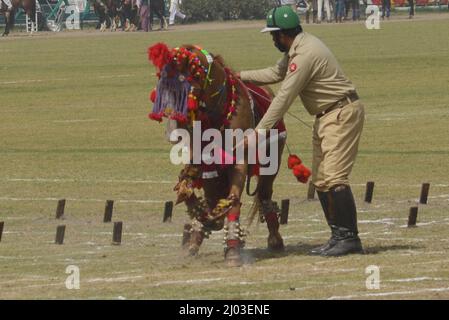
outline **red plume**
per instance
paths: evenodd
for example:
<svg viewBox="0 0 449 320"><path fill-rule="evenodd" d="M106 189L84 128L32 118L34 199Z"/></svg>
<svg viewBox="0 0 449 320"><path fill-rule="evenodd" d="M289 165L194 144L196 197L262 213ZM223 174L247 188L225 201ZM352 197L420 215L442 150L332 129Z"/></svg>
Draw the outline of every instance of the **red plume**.
<svg viewBox="0 0 449 320"><path fill-rule="evenodd" d="M166 44L162 43L157 43L152 46L148 48L148 58L153 64L155 66L160 70L168 63L172 60L173 57L171 52Z"/></svg>

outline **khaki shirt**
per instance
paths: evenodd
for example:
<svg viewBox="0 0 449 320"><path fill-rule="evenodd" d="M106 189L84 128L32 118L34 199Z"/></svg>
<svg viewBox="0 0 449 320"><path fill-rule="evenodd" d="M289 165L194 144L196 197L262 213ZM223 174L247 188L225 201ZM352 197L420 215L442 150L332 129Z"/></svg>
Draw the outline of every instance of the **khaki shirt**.
<svg viewBox="0 0 449 320"><path fill-rule="evenodd" d="M316 37L303 31L295 39L289 51L277 63L274 67L251 71L241 71L240 76L243 81L251 81L260 84L272 84L282 81L281 87L266 113L258 125L256 129L272 129L285 114L295 99L299 95L304 106L311 115L319 114L350 93L355 91L354 85L347 79L331 51Z"/></svg>

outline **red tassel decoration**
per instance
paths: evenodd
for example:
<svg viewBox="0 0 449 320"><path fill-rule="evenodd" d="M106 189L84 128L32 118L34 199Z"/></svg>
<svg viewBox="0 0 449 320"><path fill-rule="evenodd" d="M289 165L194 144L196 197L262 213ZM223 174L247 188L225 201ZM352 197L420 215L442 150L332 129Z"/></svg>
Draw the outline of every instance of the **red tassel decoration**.
<svg viewBox="0 0 449 320"><path fill-rule="evenodd" d="M288 159L288 165L289 169L292 169L292 172L299 182L303 183L307 183L308 180L311 175L311 173L310 169L309 169L303 165L301 160L298 156L294 155L290 155Z"/></svg>
<svg viewBox="0 0 449 320"><path fill-rule="evenodd" d="M159 112L161 113L150 113L149 116L150 119L160 122L162 122L162 119L164 115L163 116L163 112Z"/></svg>
<svg viewBox="0 0 449 320"><path fill-rule="evenodd" d="M155 103L157 96L156 89L153 89L150 94L150 101L153 103Z"/></svg>
<svg viewBox="0 0 449 320"><path fill-rule="evenodd" d="M288 168L290 169L294 169L292 168L296 165L298 165L302 163L301 159L296 155L292 154L288 156Z"/></svg>
<svg viewBox="0 0 449 320"><path fill-rule="evenodd" d="M170 119L177 121L180 124L186 124L188 121L187 117L182 114L178 113L174 114L173 113L170 117Z"/></svg>
<svg viewBox="0 0 449 320"><path fill-rule="evenodd" d="M189 111L193 111L197 110L198 106L198 101L196 97L192 94L189 94L187 103L188 109Z"/></svg>

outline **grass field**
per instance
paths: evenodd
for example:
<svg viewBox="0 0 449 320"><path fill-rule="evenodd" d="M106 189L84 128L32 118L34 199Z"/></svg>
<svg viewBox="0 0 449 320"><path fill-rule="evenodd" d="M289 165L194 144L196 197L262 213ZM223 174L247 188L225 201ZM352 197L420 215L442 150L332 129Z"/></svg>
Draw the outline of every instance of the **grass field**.
<svg viewBox="0 0 449 320"><path fill-rule="evenodd" d="M345 72L356 85L366 107L367 117L358 160L351 177L359 211L359 228L367 254L330 259L308 256L306 251L328 239L328 231L318 201L306 201L306 186L296 182L284 163L275 187L275 199L291 198L289 223L280 228L287 246L286 253L276 255L266 252L266 225L255 225L250 229L243 267L230 270L223 265L222 233L215 233L207 240L196 258L183 258L180 247L183 223L188 219L182 207L176 207L172 223L161 223L164 201L174 199L173 187L179 168L170 165L163 126L147 119L150 106L147 96L156 79L146 57L147 46L162 39L172 46L187 43L200 44L213 53L220 53L235 70L252 69L271 65L279 56L269 37L259 33L262 22L226 24L210 29L201 25L184 32L180 29L170 32L101 34L94 31L12 37L0 40L0 219L6 223L0 246L0 298L126 299L326 299L330 298L381 299L449 298L449 93L449 19L421 19L413 21L385 22L380 30L366 30L362 24L306 26L306 30L320 37L337 56ZM311 164L311 130L288 115L286 119L292 151L301 155L307 165ZM114 199L116 203L113 220L124 222L123 244L111 246L112 225L102 223L105 199ZM417 203L422 182L431 182L429 205L419 205L418 228L406 228L408 209ZM80 267L81 290L68 290L65 286L67 265ZM380 268L380 290L367 290L365 268L373 264ZM54 220L55 204L59 198L67 198L65 221ZM373 204L363 203L364 187L368 180L376 181ZM67 225L65 243L61 247L54 244L56 226L62 223ZM290 111L310 124L314 122L297 100Z"/></svg>

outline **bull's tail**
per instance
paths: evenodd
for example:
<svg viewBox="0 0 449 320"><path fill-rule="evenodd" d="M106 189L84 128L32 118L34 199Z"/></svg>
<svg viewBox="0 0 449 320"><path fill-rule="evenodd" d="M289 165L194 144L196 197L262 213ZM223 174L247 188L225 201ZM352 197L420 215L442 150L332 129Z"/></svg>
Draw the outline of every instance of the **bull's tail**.
<svg viewBox="0 0 449 320"><path fill-rule="evenodd" d="M257 217L258 218L260 214L261 207L261 203L257 194L255 194L253 198L253 203L249 211L247 221L247 228L249 228Z"/></svg>

